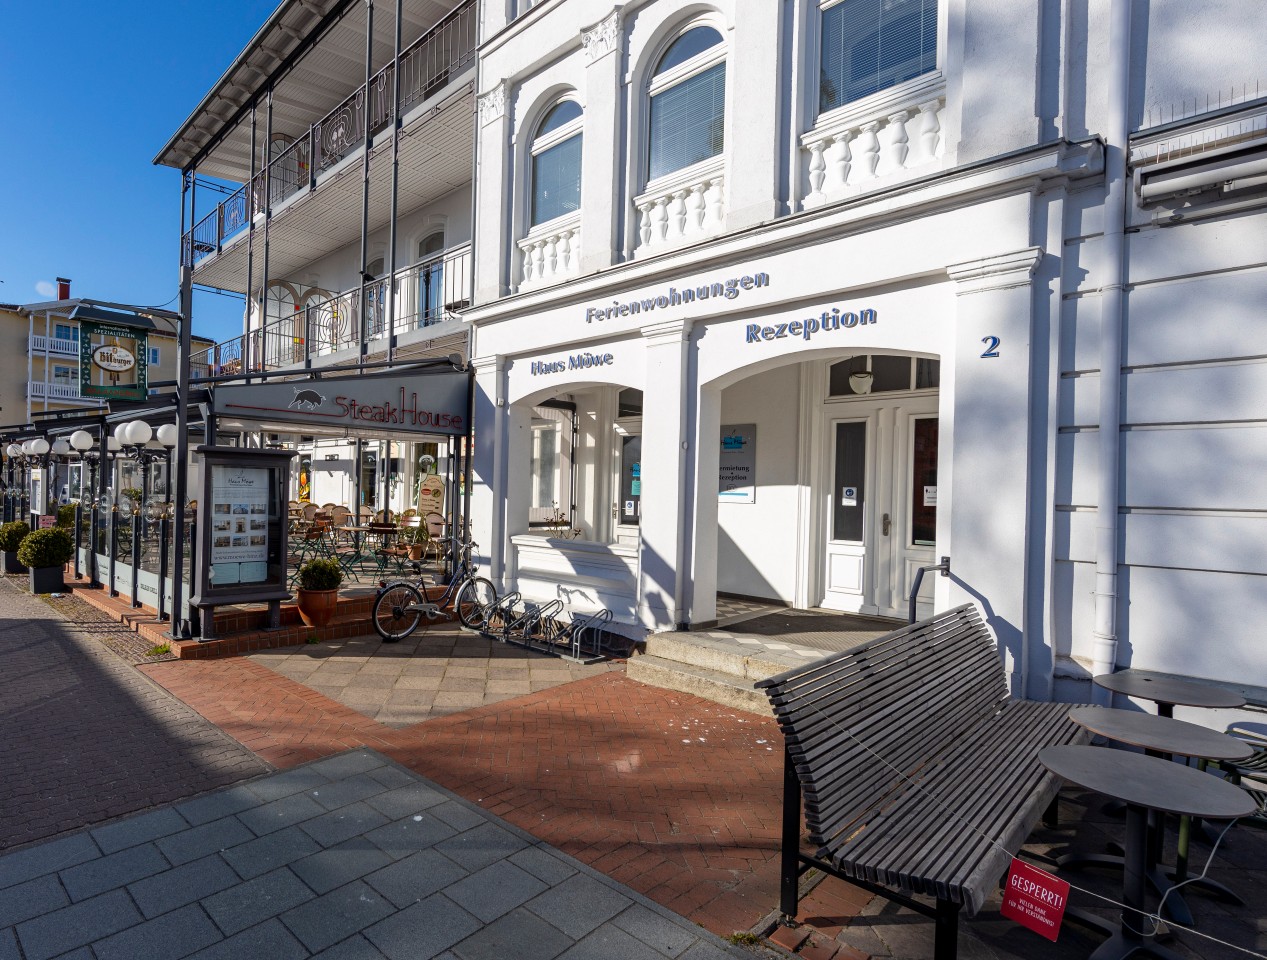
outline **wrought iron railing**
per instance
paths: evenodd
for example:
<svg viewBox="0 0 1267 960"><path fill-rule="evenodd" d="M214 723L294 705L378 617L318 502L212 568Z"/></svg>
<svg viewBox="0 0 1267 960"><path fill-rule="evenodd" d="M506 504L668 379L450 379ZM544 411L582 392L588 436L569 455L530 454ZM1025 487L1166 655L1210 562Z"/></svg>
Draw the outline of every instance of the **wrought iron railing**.
<svg viewBox="0 0 1267 960"><path fill-rule="evenodd" d="M362 288L357 287L295 311L292 315L272 319L262 327L191 355L193 376L227 377L304 365L315 359L359 346L363 337L367 343L449 320L471 301L473 257L468 243L396 273L390 312L387 278L366 284L362 302Z"/></svg>
<svg viewBox="0 0 1267 960"><path fill-rule="evenodd" d="M362 85L271 161L254 178L195 224L182 240L183 264L193 266L222 249L225 242L248 225L252 217L304 190L316 189L318 177L364 145L367 107L371 136L392 124L393 68L391 63L368 81ZM478 35L478 0L466 0L400 54L400 103L402 115L446 85L451 78L475 58Z"/></svg>

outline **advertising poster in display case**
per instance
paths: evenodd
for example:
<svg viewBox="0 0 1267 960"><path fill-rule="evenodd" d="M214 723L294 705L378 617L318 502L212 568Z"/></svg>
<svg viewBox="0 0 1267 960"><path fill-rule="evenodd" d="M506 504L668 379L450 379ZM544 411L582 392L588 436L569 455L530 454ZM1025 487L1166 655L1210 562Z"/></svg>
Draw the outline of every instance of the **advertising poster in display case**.
<svg viewBox="0 0 1267 960"><path fill-rule="evenodd" d="M755 503L756 467L756 424L751 424L723 425L719 456L719 502L742 503Z"/></svg>
<svg viewBox="0 0 1267 960"><path fill-rule="evenodd" d="M291 598L287 585L287 498L291 453L232 447L199 446L194 451L201 459L201 482L197 499L197 544L190 604L204 612L219 605L249 602L268 602L270 627L277 627L281 601ZM203 640L214 637L214 616L200 616Z"/></svg>
<svg viewBox="0 0 1267 960"><path fill-rule="evenodd" d="M259 583L267 578L269 533L268 526L270 483L269 468L252 468L229 465L214 465L210 472L212 527L209 576L216 586Z"/></svg>

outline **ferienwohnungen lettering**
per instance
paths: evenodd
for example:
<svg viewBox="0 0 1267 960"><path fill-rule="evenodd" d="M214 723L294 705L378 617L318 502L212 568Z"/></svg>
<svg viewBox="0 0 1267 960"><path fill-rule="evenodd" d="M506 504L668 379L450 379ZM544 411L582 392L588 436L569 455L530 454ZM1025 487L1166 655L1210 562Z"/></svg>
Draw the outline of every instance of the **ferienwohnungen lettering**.
<svg viewBox="0 0 1267 960"><path fill-rule="evenodd" d="M622 303L616 300L608 306L586 308L586 323L620 317L624 317L680 305L716 298L732 300L738 297L741 292L769 286L770 280L768 273L764 272L685 289L680 291L671 286L665 294Z"/></svg>

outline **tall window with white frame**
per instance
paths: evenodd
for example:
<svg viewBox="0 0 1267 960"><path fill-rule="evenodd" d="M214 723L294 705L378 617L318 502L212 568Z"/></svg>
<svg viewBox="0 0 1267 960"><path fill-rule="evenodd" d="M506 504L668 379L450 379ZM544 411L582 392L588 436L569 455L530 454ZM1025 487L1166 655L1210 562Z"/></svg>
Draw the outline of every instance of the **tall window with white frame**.
<svg viewBox="0 0 1267 960"><path fill-rule="evenodd" d="M530 227L535 227L579 210L580 198L583 112L581 106L573 100L562 100L547 112L537 129L531 149Z"/></svg>
<svg viewBox="0 0 1267 960"><path fill-rule="evenodd" d="M418 244L417 311L417 326L425 326L441 322L444 318L444 304L443 253L445 245L444 234L441 230L426 237Z"/></svg>
<svg viewBox="0 0 1267 960"><path fill-rule="evenodd" d="M724 147L726 66L724 40L717 30L707 26L697 26L687 30L671 44L657 63L649 85L650 97L646 178L650 181L721 154Z"/></svg>
<svg viewBox="0 0 1267 960"><path fill-rule="evenodd" d="M937 32L938 0L824 0L821 4L819 111L825 113L934 70L937 63Z"/></svg>

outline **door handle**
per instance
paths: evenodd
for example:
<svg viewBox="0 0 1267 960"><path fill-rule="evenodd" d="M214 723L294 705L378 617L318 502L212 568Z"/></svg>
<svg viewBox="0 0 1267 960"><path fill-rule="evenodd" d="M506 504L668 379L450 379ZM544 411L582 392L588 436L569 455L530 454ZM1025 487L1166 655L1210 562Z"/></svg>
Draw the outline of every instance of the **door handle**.
<svg viewBox="0 0 1267 960"><path fill-rule="evenodd" d="M891 528L891 516L886 512L882 517L882 534L889 537Z"/></svg>

